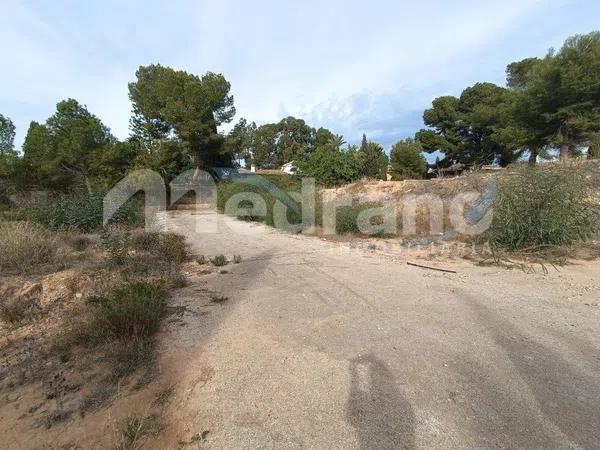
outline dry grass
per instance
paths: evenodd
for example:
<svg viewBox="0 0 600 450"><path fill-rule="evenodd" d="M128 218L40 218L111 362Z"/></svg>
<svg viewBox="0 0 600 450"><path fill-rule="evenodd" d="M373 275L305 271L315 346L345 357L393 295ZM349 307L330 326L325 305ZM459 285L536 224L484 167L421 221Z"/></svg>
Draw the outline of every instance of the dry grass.
<svg viewBox="0 0 600 450"><path fill-rule="evenodd" d="M0 320L12 324L17 324L31 316L36 307L36 303L33 299L23 298L17 298L7 297L9 298L0 299Z"/></svg>
<svg viewBox="0 0 600 450"><path fill-rule="evenodd" d="M123 423L121 428L122 436L122 440L115 448L119 450L134 450L142 448L143 443L148 436L156 436L163 432L165 427L164 424L160 423L155 416L139 416L133 415L126 418Z"/></svg>
<svg viewBox="0 0 600 450"><path fill-rule="evenodd" d="M156 334L165 315L167 298L171 290L184 284L185 280L180 271L182 261L187 258L183 238L172 234L162 235L140 231L111 229L103 235L66 231L52 231L28 222L0 222L0 249L2 285L16 287L6 295L0 295L0 394L21 391L36 383L44 387L58 372L65 373L67 392L64 397L64 405L54 405L55 392L37 392L22 401L28 406L43 405L31 412L31 420L40 425L51 426L59 420L70 421L78 411L82 416L89 411L108 406L120 390L139 389L156 375ZM73 267L75 272L90 274L94 279L89 291L95 298L75 298L75 291L67 298L40 305L39 295L29 301L19 289L22 283L38 284L46 275L66 266ZM129 425L123 448L135 448L143 441L146 425L132 420Z"/></svg>
<svg viewBox="0 0 600 450"><path fill-rule="evenodd" d="M15 270L18 272L28 272L38 266L55 262L59 256L61 244L55 234L37 225L26 222L0 222L0 270Z"/></svg>

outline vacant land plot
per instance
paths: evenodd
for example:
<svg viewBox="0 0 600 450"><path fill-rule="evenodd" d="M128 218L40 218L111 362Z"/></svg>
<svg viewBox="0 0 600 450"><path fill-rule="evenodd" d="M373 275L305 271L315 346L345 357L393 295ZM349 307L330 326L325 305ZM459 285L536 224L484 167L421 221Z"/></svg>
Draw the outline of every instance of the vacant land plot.
<svg viewBox="0 0 600 450"><path fill-rule="evenodd" d="M187 236L191 248L204 253L243 254L242 262L205 278L206 287L223 293L229 300L216 304L209 315L187 318L188 325L171 330L163 346L162 365L173 368L178 385L167 416L172 428L161 444L171 448L179 438L187 442L198 436L210 448L441 448L594 448L600 440L600 340L597 333L600 316L598 262L577 262L545 274L476 266L461 259L444 257L427 263L456 270L453 275L406 266L406 253L395 257L379 254L378 245L362 248L351 243L335 243L303 236L283 234L271 228L216 215L185 212L172 215L171 229ZM217 234L196 233L196 220L221 225ZM192 311L199 311L194 294L178 300Z"/></svg>

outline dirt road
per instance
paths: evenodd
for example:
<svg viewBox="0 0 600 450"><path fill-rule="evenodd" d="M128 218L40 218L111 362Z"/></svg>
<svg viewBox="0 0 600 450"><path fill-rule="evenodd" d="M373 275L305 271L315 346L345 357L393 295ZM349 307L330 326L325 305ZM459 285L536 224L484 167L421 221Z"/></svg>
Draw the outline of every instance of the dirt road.
<svg viewBox="0 0 600 450"><path fill-rule="evenodd" d="M449 262L458 274L446 274L408 266L402 257L393 260L374 249L354 249L347 245L304 236L284 234L264 226L236 221L222 216L187 212L173 214L169 228L185 235L197 254L241 254L243 263L225 266L226 272L200 276L175 302L187 309L180 326L170 326L163 340L162 367L174 373L177 393L167 417L176 429L164 445L175 446L175 439L192 441L195 434L209 431L191 445L217 448L600 448L600 264L587 262L553 271L547 275L476 266L459 259ZM218 292L230 300L210 303L197 301L199 291ZM205 226L220 223L217 233L196 233L197 219Z"/></svg>

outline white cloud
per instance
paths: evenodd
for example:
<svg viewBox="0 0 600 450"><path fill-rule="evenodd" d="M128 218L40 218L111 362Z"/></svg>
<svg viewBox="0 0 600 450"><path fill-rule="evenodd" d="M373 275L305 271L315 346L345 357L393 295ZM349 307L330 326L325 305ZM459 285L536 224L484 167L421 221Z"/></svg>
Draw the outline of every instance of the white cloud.
<svg viewBox="0 0 600 450"><path fill-rule="evenodd" d="M0 81L0 111L15 120L21 141L29 120L44 121L60 98L74 97L89 107L121 138L127 136L130 105L127 96L127 82L132 80L137 66L156 62L197 73L209 70L223 72L231 82L239 116L262 123L290 114L306 118L314 126L326 125L353 142L365 131L386 144L419 128L421 111L436 96L454 92L493 71L501 82L503 66L525 48L542 54L556 32L551 18L556 16L562 33L569 32L560 19L560 8L569 8L583 21L594 2L564 0L560 3L539 0L447 1L440 0L406 1L315 1L283 3L272 0L251 2L237 1L122 2L116 0L108 2L78 2L63 7L56 3L17 3L4 6L0 22L0 40L5 43ZM514 37L524 33L534 21L545 26L535 41L516 47Z"/></svg>

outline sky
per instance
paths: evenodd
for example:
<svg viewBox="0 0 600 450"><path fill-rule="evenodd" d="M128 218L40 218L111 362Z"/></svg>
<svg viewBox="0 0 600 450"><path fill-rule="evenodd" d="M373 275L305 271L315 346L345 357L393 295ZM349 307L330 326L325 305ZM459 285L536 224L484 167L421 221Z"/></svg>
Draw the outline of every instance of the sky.
<svg viewBox="0 0 600 450"><path fill-rule="evenodd" d="M3 45L0 69L0 113L11 118L17 127L16 147L20 148L30 121L44 122L54 112L57 101L74 97L96 115L121 139L128 137L131 106L126 89L138 66L156 63L198 74L210 71L222 73L231 82L237 113L233 123L242 117L259 124L273 122L290 115L304 119L310 126L329 128L350 143L358 143L363 133L387 149L400 138L411 137L423 126L422 113L436 96L459 95L464 88L482 80L504 85L506 64L531 56L542 56L552 47L560 47L567 37L600 29L600 3L596 0L526 0L452 1L440 0L302 1L156 1L14 1L0 0L0 41Z"/></svg>

